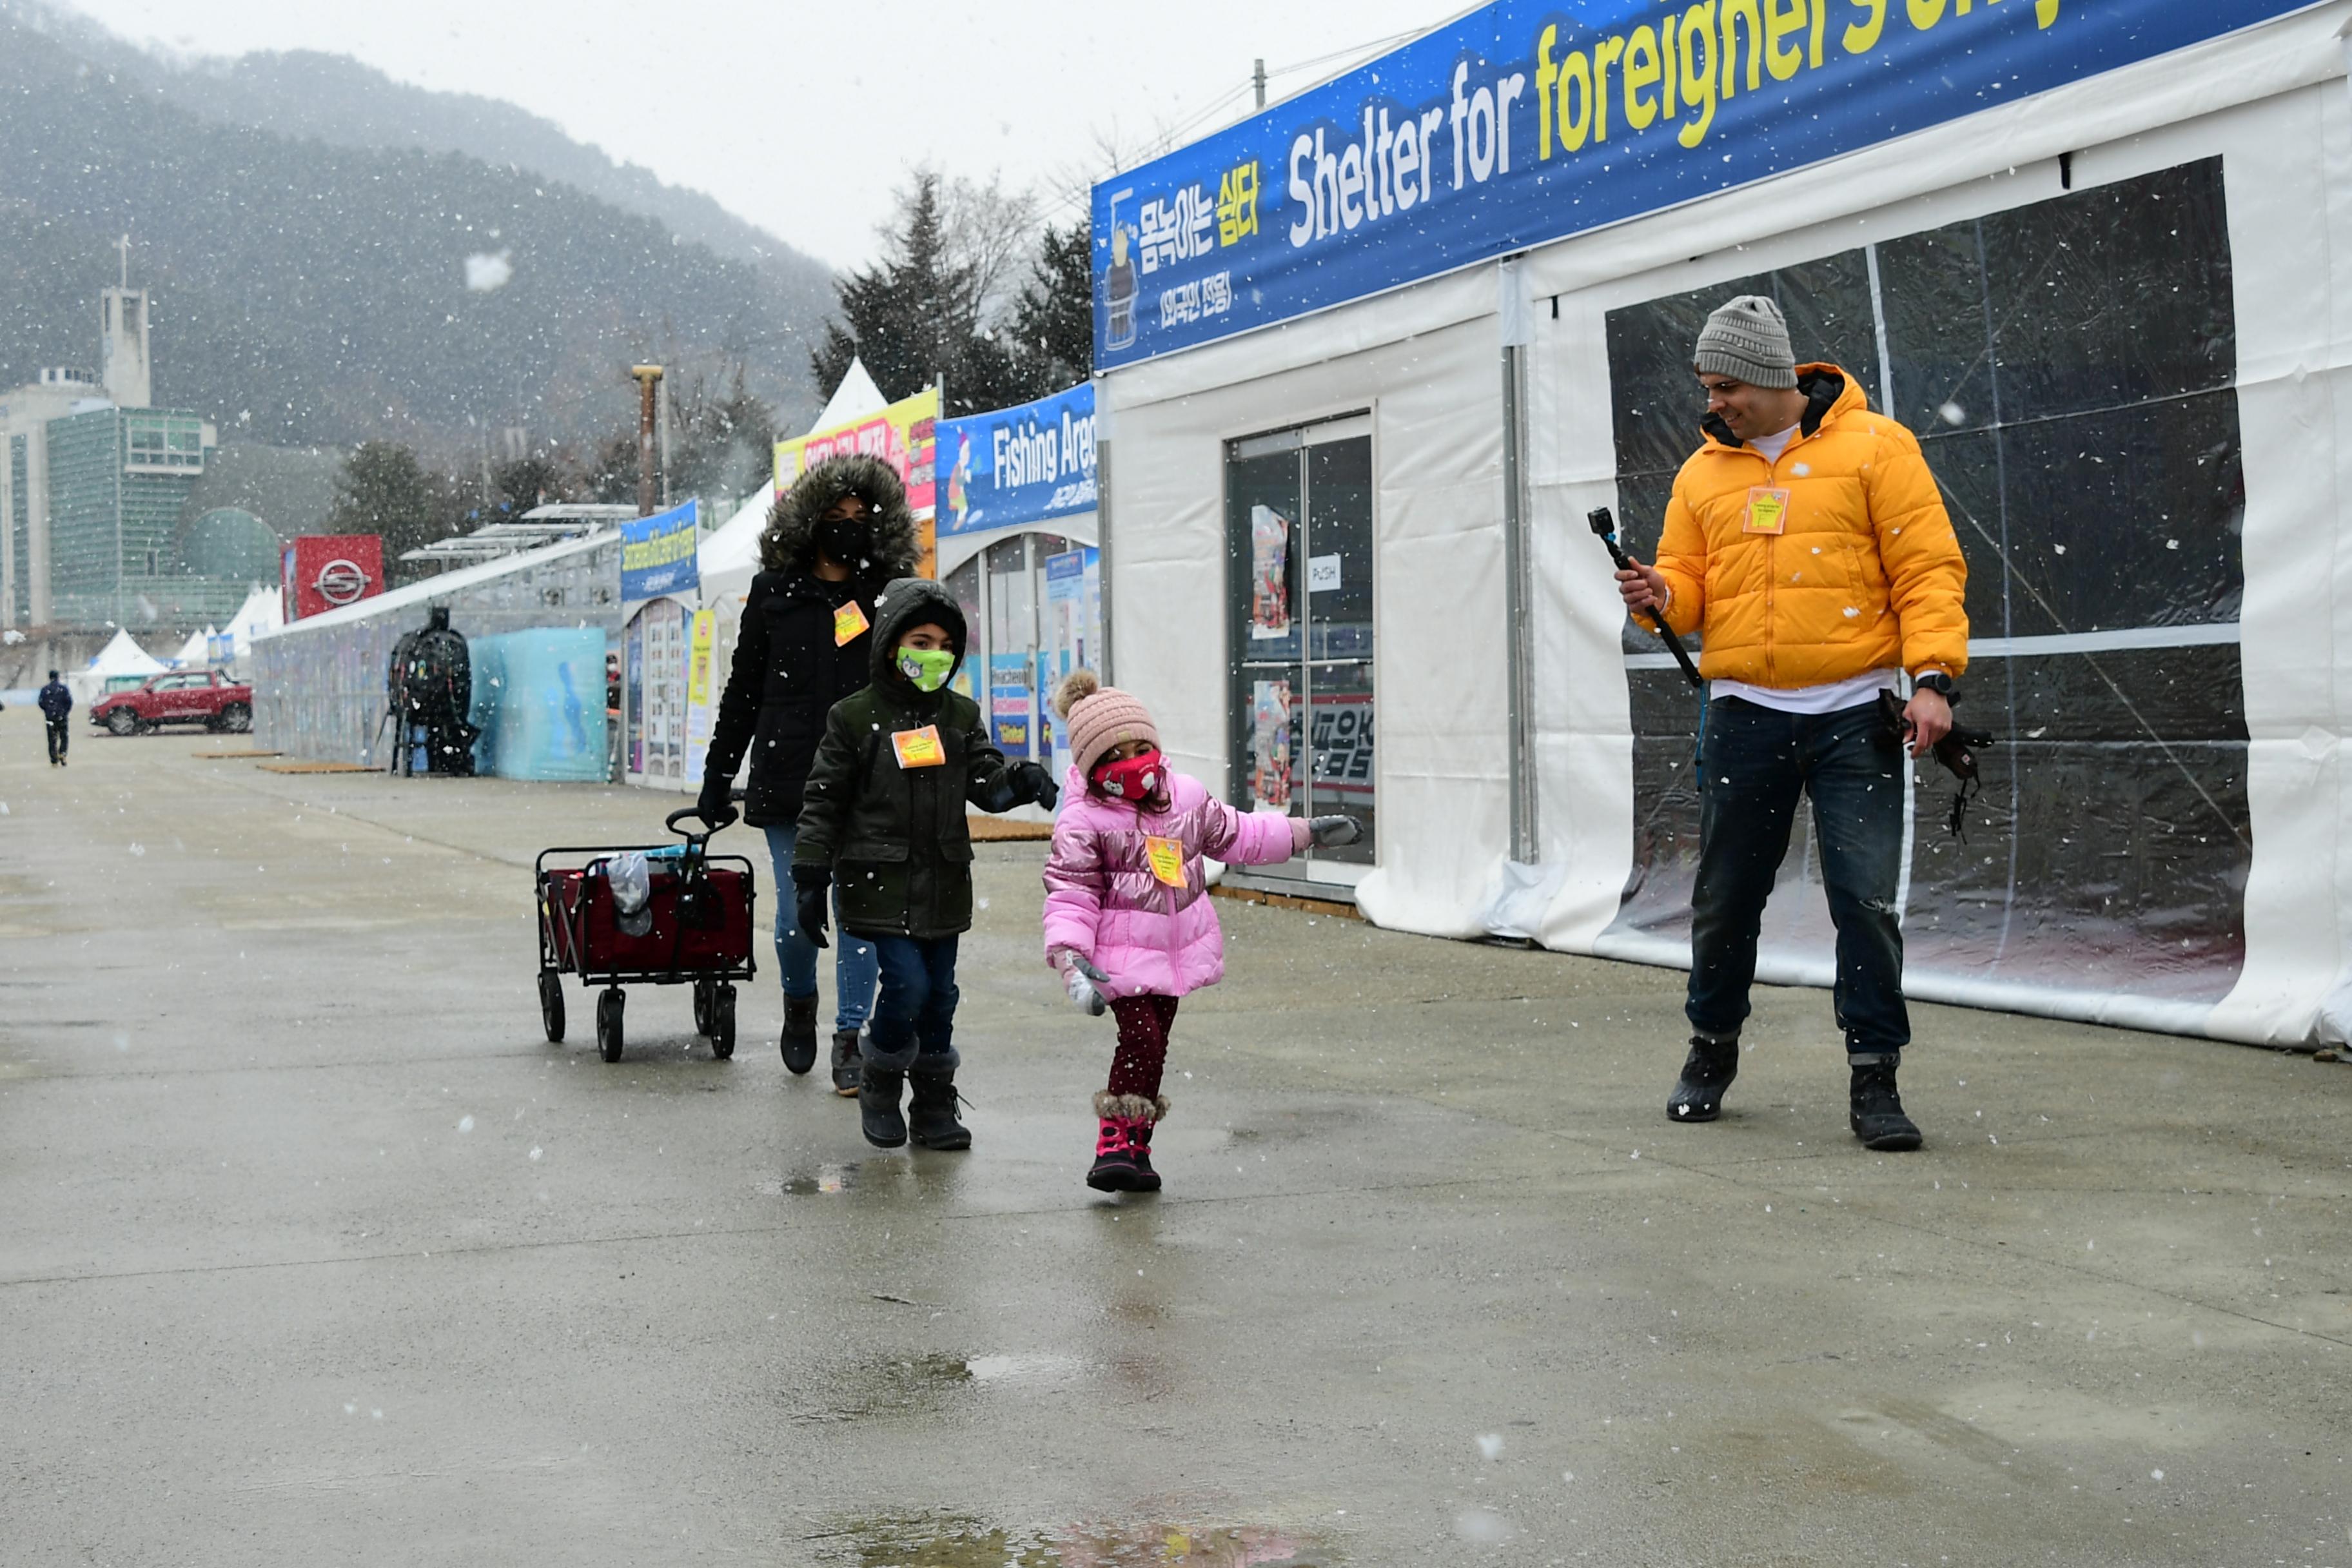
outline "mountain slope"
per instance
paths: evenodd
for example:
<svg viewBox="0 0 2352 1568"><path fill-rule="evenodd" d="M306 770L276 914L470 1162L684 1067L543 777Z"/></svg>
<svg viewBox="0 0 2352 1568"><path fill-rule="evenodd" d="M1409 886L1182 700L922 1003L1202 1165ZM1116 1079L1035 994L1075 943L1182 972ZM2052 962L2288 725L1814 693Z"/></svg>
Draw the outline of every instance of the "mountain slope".
<svg viewBox="0 0 2352 1568"><path fill-rule="evenodd" d="M218 416L225 429L275 442L343 442L386 435L454 451L475 447L481 428L519 424L560 438L609 429L626 416L628 363L652 355L696 365L743 358L755 390L790 414L813 407L803 367L823 296L782 258L763 264L731 258L550 176L454 153L336 145L270 133L193 112L121 58L96 59L44 17L0 9L0 386L27 378L40 363L87 363L94 355L96 289L113 279L116 236L131 233L134 279L153 289L157 399Z"/></svg>

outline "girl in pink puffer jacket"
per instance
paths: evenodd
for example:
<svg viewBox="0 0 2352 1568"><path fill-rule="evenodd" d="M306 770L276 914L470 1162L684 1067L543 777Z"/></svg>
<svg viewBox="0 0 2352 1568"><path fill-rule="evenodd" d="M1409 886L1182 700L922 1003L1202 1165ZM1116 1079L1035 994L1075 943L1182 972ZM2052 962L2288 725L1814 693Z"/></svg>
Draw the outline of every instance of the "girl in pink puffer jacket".
<svg viewBox="0 0 2352 1568"><path fill-rule="evenodd" d="M1093 1097L1099 1125L1096 1161L1086 1180L1097 1190L1157 1191L1161 1181L1149 1161L1152 1129L1170 1106L1160 1091L1169 1035L1181 996L1223 978L1223 934L1208 897L1202 857L1236 864L1276 864L1316 843L1347 844L1361 835L1352 817L1300 818L1238 811L1214 798L1200 781L1167 769L1152 719L1140 700L1081 669L1064 680L1054 700L1074 757L1045 874L1044 936L1047 962L1063 973L1072 1001L1091 1014L1114 1013L1118 1041L1107 1088Z"/></svg>

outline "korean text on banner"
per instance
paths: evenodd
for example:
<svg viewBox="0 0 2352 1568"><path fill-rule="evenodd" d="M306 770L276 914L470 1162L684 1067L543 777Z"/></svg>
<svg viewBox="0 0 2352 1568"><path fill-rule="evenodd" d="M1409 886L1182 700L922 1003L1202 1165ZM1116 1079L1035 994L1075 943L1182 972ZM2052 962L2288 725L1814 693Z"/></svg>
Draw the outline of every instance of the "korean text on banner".
<svg viewBox="0 0 2352 1568"><path fill-rule="evenodd" d="M775 444L775 483L781 495L812 465L833 457L859 452L881 458L898 475L906 489L908 502L918 521L922 551L919 575L935 577L935 451L940 400L934 386L864 418Z"/></svg>
<svg viewBox="0 0 2352 1568"><path fill-rule="evenodd" d="M1096 365L1106 370L1286 319L1816 163L2304 9L2312 0L1714 0L1663 10L1652 0L1594 0L1570 13L1553 0L1499 0L1275 109L1094 187L1092 227Z"/></svg>
<svg viewBox="0 0 2352 1568"><path fill-rule="evenodd" d="M625 602L637 602L667 595L689 594L698 590L698 503L691 500L671 510L622 523L622 597Z"/></svg>
<svg viewBox="0 0 2352 1568"><path fill-rule="evenodd" d="M1034 402L970 417L940 421L938 448L946 489L939 531L953 535L1041 522L1094 510L1097 506L1095 396L1091 383Z"/></svg>

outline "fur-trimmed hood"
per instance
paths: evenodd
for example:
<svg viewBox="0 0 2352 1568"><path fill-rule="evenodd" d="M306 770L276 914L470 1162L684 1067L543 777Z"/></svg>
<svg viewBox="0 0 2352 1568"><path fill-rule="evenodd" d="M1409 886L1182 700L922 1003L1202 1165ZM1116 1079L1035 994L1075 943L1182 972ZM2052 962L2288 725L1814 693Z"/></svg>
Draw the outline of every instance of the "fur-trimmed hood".
<svg viewBox="0 0 2352 1568"><path fill-rule="evenodd" d="M873 515L873 551L866 563L849 563L861 579L887 581L912 574L919 562L920 551L916 524L899 479L886 462L870 455L852 454L827 458L809 468L772 505L759 543L761 565L766 571L807 571L815 563L814 528L821 515L847 495L862 496Z"/></svg>

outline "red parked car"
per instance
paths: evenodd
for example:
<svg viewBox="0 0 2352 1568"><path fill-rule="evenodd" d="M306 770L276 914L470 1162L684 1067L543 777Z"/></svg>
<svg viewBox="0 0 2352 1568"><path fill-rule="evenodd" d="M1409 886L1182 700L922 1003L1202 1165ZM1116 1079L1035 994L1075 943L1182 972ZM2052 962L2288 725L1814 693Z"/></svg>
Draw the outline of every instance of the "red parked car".
<svg viewBox="0 0 2352 1568"><path fill-rule="evenodd" d="M217 671L180 671L156 675L136 688L110 694L89 708L89 719L119 737L144 733L169 723L198 723L212 731L246 731L251 727L252 689Z"/></svg>

